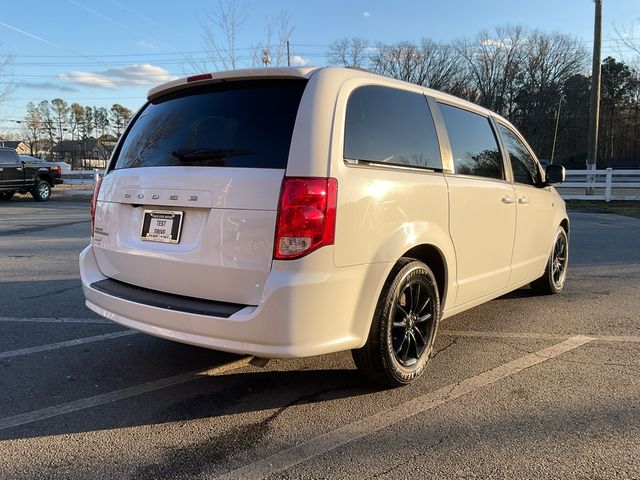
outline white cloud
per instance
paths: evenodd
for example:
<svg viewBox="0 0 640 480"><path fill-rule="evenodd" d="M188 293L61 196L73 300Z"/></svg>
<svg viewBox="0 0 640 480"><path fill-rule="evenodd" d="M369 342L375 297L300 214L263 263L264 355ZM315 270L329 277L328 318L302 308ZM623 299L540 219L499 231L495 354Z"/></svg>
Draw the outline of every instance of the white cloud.
<svg viewBox="0 0 640 480"><path fill-rule="evenodd" d="M505 41L500 40L496 39L489 38L484 40L481 43L481 45L485 46L506 47L507 45Z"/></svg>
<svg viewBox="0 0 640 480"><path fill-rule="evenodd" d="M291 65L294 66L307 66L309 65L311 61L310 60L298 55L292 55L291 58Z"/></svg>
<svg viewBox="0 0 640 480"><path fill-rule="evenodd" d="M369 17L371 16L370 12L366 11L364 12L363 13L363 17Z"/></svg>
<svg viewBox="0 0 640 480"><path fill-rule="evenodd" d="M512 39L508 37L504 39L495 39L489 38L482 41L480 45L499 48L509 50L513 48L513 44ZM530 41L526 38L523 38L519 41L521 45L525 45Z"/></svg>
<svg viewBox="0 0 640 480"><path fill-rule="evenodd" d="M65 85L62 85L51 82L32 82L25 81L17 83L17 86L23 88L37 89L50 90L56 90L62 92L76 92L79 90L77 88Z"/></svg>
<svg viewBox="0 0 640 480"><path fill-rule="evenodd" d="M155 45L147 40L142 39L138 41L137 40L136 45L142 48L149 49L154 49L155 47Z"/></svg>
<svg viewBox="0 0 640 480"><path fill-rule="evenodd" d="M95 72L73 71L58 76L61 80L65 80L79 85L99 88L112 89L122 86L129 86L133 85L148 86L154 85L179 78L171 74L166 69L148 64L135 64L127 66L112 68L103 71Z"/></svg>

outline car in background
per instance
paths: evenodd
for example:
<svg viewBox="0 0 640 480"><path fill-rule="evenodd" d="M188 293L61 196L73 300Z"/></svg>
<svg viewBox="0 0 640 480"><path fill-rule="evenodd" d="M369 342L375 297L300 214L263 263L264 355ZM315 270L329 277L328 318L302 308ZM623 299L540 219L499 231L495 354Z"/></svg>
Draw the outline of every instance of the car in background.
<svg viewBox="0 0 640 480"><path fill-rule="evenodd" d="M30 192L35 201L46 201L50 199L53 186L63 183L61 167L39 159L25 155L18 155L14 148L0 147L0 200L10 200L17 193L25 194Z"/></svg>
<svg viewBox="0 0 640 480"><path fill-rule="evenodd" d="M50 161L24 154L18 154L20 160L31 163L44 162L50 167L60 167L61 175L65 173L71 171L71 165L65 162L57 161ZM62 183L62 179L60 175L59 179L60 181L56 183Z"/></svg>

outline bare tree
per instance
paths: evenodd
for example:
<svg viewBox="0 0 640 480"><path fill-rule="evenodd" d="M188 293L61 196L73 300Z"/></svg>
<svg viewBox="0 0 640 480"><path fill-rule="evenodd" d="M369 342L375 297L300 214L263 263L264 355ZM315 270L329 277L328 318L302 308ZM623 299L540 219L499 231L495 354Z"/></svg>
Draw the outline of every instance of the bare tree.
<svg viewBox="0 0 640 480"><path fill-rule="evenodd" d="M248 18L247 5L240 5L234 0L218 0L216 7L200 21L203 34L202 46L205 51L204 58L185 57L186 65L182 67L188 75L194 71L231 70L238 68L245 64L256 66L266 64L274 66L288 65L287 42L290 38L294 30L289 13L285 9L277 16L265 19L265 35L264 40L246 49L246 54L240 54L242 49L237 47L238 36Z"/></svg>
<svg viewBox="0 0 640 480"><path fill-rule="evenodd" d="M55 143L55 134L56 130L54 122L50 104L48 100L44 100L39 103L37 107L40 113L42 121L42 129L45 134L47 138L48 144L48 148L50 152L50 158L54 157L53 156L53 147Z"/></svg>
<svg viewBox="0 0 640 480"><path fill-rule="evenodd" d="M68 105L66 101L62 99L58 98L54 98L51 102L53 117L55 123L58 142L59 141L63 140L64 135L64 131L66 131L65 125L68 123L68 118L70 110Z"/></svg>
<svg viewBox="0 0 640 480"><path fill-rule="evenodd" d="M87 139L93 135L94 127L94 120L93 113L94 109L88 105L85 109L84 121L81 127L82 133L82 138Z"/></svg>
<svg viewBox="0 0 640 480"><path fill-rule="evenodd" d="M252 62L254 66L263 65L263 55L266 51L269 57L269 65L274 66L282 66L287 65L288 61L287 54L287 42L290 38L295 28L290 25L290 16L288 12L284 10L277 16L266 20L265 27L265 40L254 46L252 50Z"/></svg>
<svg viewBox="0 0 640 480"><path fill-rule="evenodd" d="M114 129L115 136L119 137L127 123L133 115L131 110L119 104L113 104L110 110L112 122Z"/></svg>
<svg viewBox="0 0 640 480"><path fill-rule="evenodd" d="M527 44L524 27L519 26L500 26L495 28L495 36L490 36L487 31L480 32L473 41L466 40L458 40L454 45L464 63L468 77L467 81L476 93L475 101L484 106L500 114L507 115L512 111L514 99L517 89L517 81Z"/></svg>
<svg viewBox="0 0 640 480"><path fill-rule="evenodd" d="M237 37L248 17L246 5L240 6L233 0L219 0L212 12L207 13L204 20L200 20L203 36L202 46L206 53L206 58L199 60L190 57L186 58L188 64L196 71L229 70L236 69L239 64L240 56L236 47Z"/></svg>
<svg viewBox="0 0 640 480"><path fill-rule="evenodd" d="M110 123L109 115L107 109L104 107L94 107L93 112L94 128L97 134L100 139L106 135L108 127Z"/></svg>
<svg viewBox="0 0 640 480"><path fill-rule="evenodd" d="M377 73L408 82L417 83L421 80L420 68L421 60L418 47L412 42L405 41L396 44L388 45L379 42L376 46L376 53L371 56L371 69Z"/></svg>
<svg viewBox="0 0 640 480"><path fill-rule="evenodd" d="M71 138L73 140L80 137L80 132L83 125L85 121L85 108L77 103L72 103L70 107L69 118L69 122Z"/></svg>
<svg viewBox="0 0 640 480"><path fill-rule="evenodd" d="M536 30L528 35L526 41L526 51L521 61L517 83L517 94L511 111L507 112L511 119L517 123L529 140L537 146L539 153L549 157L553 148L553 131L555 127L554 121L568 80L585 69L588 55L580 41L570 36L558 33L547 33Z"/></svg>
<svg viewBox="0 0 640 480"><path fill-rule="evenodd" d="M535 88L542 89L552 85L563 84L572 76L578 73L584 68L589 55L579 40L568 35L557 33L547 33L536 30L527 36L526 49L520 69L523 83Z"/></svg>
<svg viewBox="0 0 640 480"><path fill-rule="evenodd" d="M359 38L343 38L332 42L329 46L328 57L329 64L350 67L361 68L366 67L369 61L369 45L366 40Z"/></svg>
<svg viewBox="0 0 640 480"><path fill-rule="evenodd" d="M622 46L640 56L640 42L637 37L634 37L634 22L632 22L628 28L620 27L622 28L615 27L614 29L616 33L617 39ZM622 49L619 49L619 54L622 59L624 59L624 55ZM638 60L640 64L640 57Z"/></svg>
<svg viewBox="0 0 640 480"><path fill-rule="evenodd" d="M461 71L461 60L456 49L447 44L439 44L429 39L423 39L419 45L409 42L403 42L391 45L377 44L377 53L371 56L371 69L378 73L409 82L444 91L460 93Z"/></svg>
<svg viewBox="0 0 640 480"><path fill-rule="evenodd" d="M24 119L23 124L24 135L30 146L30 153L32 156L37 153L43 128L43 123L40 109L32 102L29 102L26 107L27 112Z"/></svg>

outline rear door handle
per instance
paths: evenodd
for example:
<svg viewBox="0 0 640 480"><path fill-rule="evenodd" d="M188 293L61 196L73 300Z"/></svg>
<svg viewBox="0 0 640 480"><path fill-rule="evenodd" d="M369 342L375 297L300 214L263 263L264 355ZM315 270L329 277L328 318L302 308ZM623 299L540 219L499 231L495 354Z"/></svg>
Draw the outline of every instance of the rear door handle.
<svg viewBox="0 0 640 480"><path fill-rule="evenodd" d="M513 197L507 196L506 195L501 197L501 202L505 204L513 204L515 201Z"/></svg>
<svg viewBox="0 0 640 480"><path fill-rule="evenodd" d="M526 197L519 197L518 199L518 203L521 204L525 204L529 203L529 199Z"/></svg>

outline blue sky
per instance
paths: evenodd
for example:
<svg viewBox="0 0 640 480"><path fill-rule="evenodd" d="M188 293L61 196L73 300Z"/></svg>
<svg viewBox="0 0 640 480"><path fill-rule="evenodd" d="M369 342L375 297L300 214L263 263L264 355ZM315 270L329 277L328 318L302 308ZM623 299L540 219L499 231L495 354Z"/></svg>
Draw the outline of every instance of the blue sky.
<svg viewBox="0 0 640 480"><path fill-rule="evenodd" d="M143 104L147 90L154 84L185 74L185 55L190 52L197 57L202 49L202 30L199 22L215 7L216 1L196 0L169 1L159 0L4 0L0 13L0 49L13 55L12 75L15 88L10 98L0 105L0 134L20 130L15 121L23 118L26 102L58 97L85 105L107 106L119 102L134 110ZM292 53L299 61L315 65L326 64L327 45L336 38L359 37L372 41L393 42L426 38L444 42L463 37L472 37L481 30L504 24L520 24L533 28L570 34L582 39L590 51L593 31L593 0L461 0L440 1L424 0L324 0L315 2L303 0L237 0L239 6L246 5L247 19L238 35L238 45L246 65L250 67L249 48L264 39L265 18L277 16L283 9L289 13L294 31L291 37ZM635 25L634 37L640 37L640 0L604 0L603 39L603 55L623 56L630 62L634 57L629 50L619 51L614 28L629 30ZM0 88L7 81L7 77L0 77Z"/></svg>

